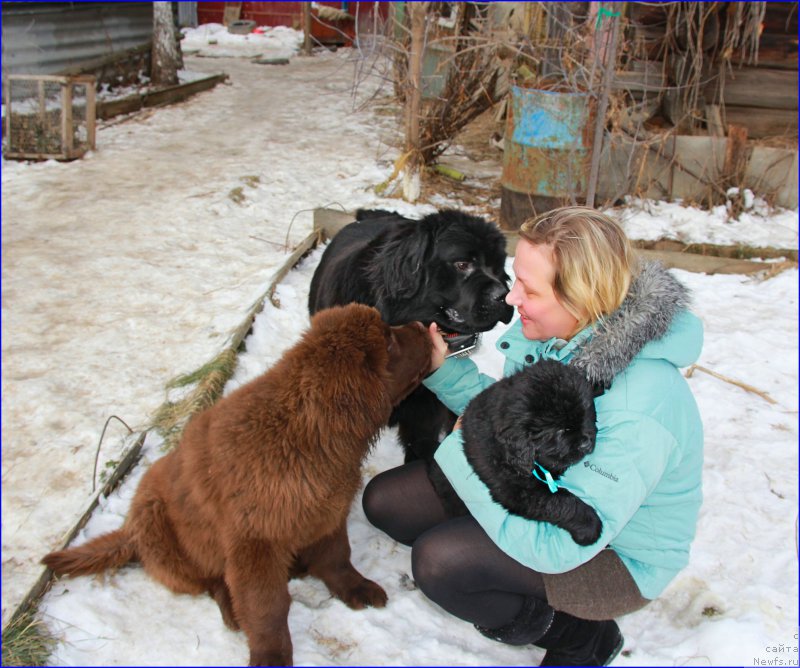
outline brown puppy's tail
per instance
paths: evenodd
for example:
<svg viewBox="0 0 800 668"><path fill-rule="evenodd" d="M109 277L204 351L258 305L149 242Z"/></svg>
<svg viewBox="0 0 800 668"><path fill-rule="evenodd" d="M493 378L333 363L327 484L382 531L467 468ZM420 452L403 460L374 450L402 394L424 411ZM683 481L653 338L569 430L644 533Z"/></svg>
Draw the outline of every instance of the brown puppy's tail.
<svg viewBox="0 0 800 668"><path fill-rule="evenodd" d="M135 546L129 535L123 528L100 536L80 546L50 553L42 559L42 563L59 575L65 575L76 576L100 573L110 568L119 567L137 558Z"/></svg>

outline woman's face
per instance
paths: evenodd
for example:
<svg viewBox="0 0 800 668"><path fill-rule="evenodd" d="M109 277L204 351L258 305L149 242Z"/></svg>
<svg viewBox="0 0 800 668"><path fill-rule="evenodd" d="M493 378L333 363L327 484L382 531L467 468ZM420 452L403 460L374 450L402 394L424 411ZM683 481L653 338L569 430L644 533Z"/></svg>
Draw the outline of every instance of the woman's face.
<svg viewBox="0 0 800 668"><path fill-rule="evenodd" d="M524 336L531 340L546 340L555 337L567 340L576 333L577 319L568 312L557 299L553 289L555 270L552 247L548 245L536 245L524 240L520 239L517 245L513 268L516 280L506 298L508 304L517 308L521 319Z"/></svg>

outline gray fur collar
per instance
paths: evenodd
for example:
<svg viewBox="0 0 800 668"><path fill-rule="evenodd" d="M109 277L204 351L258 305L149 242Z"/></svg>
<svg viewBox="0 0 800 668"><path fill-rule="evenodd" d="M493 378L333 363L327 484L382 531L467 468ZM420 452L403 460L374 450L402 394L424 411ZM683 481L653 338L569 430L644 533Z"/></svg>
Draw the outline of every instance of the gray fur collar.
<svg viewBox="0 0 800 668"><path fill-rule="evenodd" d="M667 331L676 314L687 307L689 302L689 290L670 274L659 262L642 262L639 274L632 281L628 294L619 308L596 325L592 337L580 347L569 364L583 370L590 382L605 389L609 387L615 376L622 372L648 342L661 338Z"/></svg>

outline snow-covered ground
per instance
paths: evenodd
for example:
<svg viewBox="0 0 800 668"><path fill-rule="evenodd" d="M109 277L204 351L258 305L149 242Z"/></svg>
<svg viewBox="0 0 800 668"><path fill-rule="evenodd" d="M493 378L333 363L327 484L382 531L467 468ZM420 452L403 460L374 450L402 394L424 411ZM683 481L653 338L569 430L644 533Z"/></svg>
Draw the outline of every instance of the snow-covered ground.
<svg viewBox="0 0 800 668"><path fill-rule="evenodd" d="M706 431L705 501L690 564L656 603L619 621L626 638L625 654L614 665L753 665L753 660L774 658L773 646L797 647L797 559L795 533L797 514L797 271L786 272L764 283L737 276L708 276L675 272L695 293L694 306L706 325L706 344L700 364L768 392L777 404L697 371L690 381L703 414ZM289 583L293 599L289 620L297 665L530 665L542 656L539 650L506 647L483 638L468 624L446 615L412 586L409 548L399 545L369 525L357 500L348 521L355 566L387 589L389 604L385 609L354 612L330 596L322 583L310 578ZM61 580L45 598L41 613L60 641L53 665L214 665L246 663L247 648L244 636L225 629L216 606L208 597L175 596L148 578L139 567L130 567L104 579ZM305 307L310 277L322 251L316 251L283 281L277 293L282 308L268 305L257 321L227 392L266 370L309 323ZM91 520L80 541L119 527L145 466L140 467ZM403 461L394 431L387 431L364 467L364 480ZM485 371L498 375L502 360L492 345L503 328L486 335L476 358ZM160 454L155 437L147 443L148 461Z"/></svg>
<svg viewBox="0 0 800 668"><path fill-rule="evenodd" d="M164 385L171 377L194 370L219 351L297 243L312 231L312 208L329 205L350 209L379 201L369 188L389 176L393 154L379 139L389 137L390 119L352 110L353 68L346 53L322 52L312 58L297 57L286 67L255 65L240 59L186 58L189 68L210 73L226 70L232 81L180 104L100 125L96 151L73 163L2 163L2 380L3 620L10 614L39 575L38 558L63 538L91 497L93 461L102 427L109 415L117 414L134 429L143 427L164 398ZM125 428L113 421L102 446L100 468L119 457Z"/></svg>
<svg viewBox="0 0 800 668"><path fill-rule="evenodd" d="M641 240L672 239L686 243L707 243L721 245L748 245L756 247L770 246L787 249L797 248L798 238L797 210L771 210L762 199L754 197L750 190L745 188L743 198L746 209L740 213L738 220L731 220L727 206L721 205L701 216L697 216L697 210L677 203L629 198L626 207L617 213L630 237ZM737 194L739 189L730 189L729 195Z"/></svg>
<svg viewBox="0 0 800 668"><path fill-rule="evenodd" d="M387 178L397 152L385 144L394 137L393 118L353 109L351 52L343 50L272 67L235 59L187 58L187 70L229 73L232 82L181 104L100 129L97 152L71 164L3 162L2 409L3 623L39 575L38 559L60 542L90 500L93 458L104 421L115 413L140 430L164 398L164 383L211 360L264 291L291 247L311 232L311 208L327 205L389 207L418 218L433 207L379 198L370 187ZM691 562L657 602L620 621L627 647L615 665L756 665L774 658L797 664L797 367L798 277L796 269L767 280L674 272L694 291L694 308L707 326L701 365L769 393L777 404L699 371L690 379L706 426L705 500ZM409 551L368 526L357 502L349 520L354 565L386 588L390 601L385 610L350 611L314 579L292 581L290 623L298 665L532 665L541 652L495 644L431 604L412 586ZM175 596L132 566L103 579L62 580L45 597L39 612L59 641L53 665L242 665L248 657L245 637L224 628L215 604L206 597ZM749 211L737 221L673 204L632 202L619 214L634 238L670 236L686 241L797 247L798 212ZM269 304L258 318L229 389L264 371L299 335L308 322L305 306L309 280L320 252L313 253L279 286L280 309ZM79 540L119 526L147 462L160 455L157 437L148 436L145 459L92 518ZM402 460L393 432L385 434L364 468L364 480ZM111 427L101 450L100 469L117 458L127 442L119 425ZM477 360L497 374L496 331L486 336Z"/></svg>
<svg viewBox="0 0 800 668"><path fill-rule="evenodd" d="M217 23L202 24L196 28L184 28L181 46L183 52L204 57L252 57L263 56L271 58L288 58L294 55L303 42L303 33L288 27L280 26L272 28L256 28L257 32L252 32L245 35L231 34L224 25Z"/></svg>

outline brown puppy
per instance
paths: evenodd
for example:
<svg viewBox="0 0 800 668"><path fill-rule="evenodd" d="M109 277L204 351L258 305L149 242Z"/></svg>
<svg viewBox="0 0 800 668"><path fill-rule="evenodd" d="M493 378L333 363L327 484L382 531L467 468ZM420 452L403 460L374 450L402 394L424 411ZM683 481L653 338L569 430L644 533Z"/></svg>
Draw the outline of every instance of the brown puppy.
<svg viewBox="0 0 800 668"><path fill-rule="evenodd" d="M154 463L142 478L123 527L80 546L48 554L42 561L58 574L89 575L138 559L150 575L177 593L209 593L218 603L227 626L245 631L250 647L250 665L292 665L292 646L287 620L290 601L287 585L289 576L311 574L323 580L332 594L354 609L386 605L385 590L356 571L351 563L346 519L361 482L360 466L381 427L387 422L393 406L410 393L429 370L430 345L426 330L418 323L391 328L383 323L376 308L353 304L320 311L312 320L310 330L270 370L191 419L177 448Z"/></svg>

